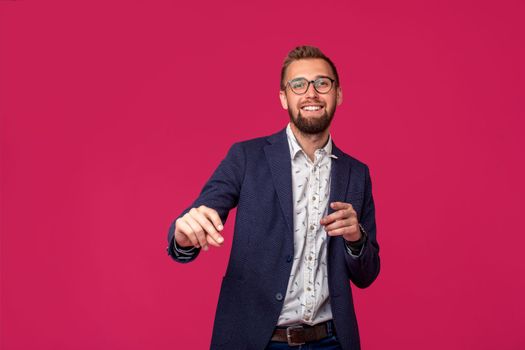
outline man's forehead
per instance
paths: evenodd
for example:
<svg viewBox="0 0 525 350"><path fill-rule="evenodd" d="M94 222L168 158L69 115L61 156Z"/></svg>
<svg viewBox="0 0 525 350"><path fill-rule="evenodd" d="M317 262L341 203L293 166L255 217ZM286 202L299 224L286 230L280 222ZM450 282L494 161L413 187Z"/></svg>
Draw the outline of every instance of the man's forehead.
<svg viewBox="0 0 525 350"><path fill-rule="evenodd" d="M294 61L288 66L287 72L288 80L303 77L309 79L315 79L319 77L331 77L334 75L330 66L324 59L314 58L310 59L302 59Z"/></svg>

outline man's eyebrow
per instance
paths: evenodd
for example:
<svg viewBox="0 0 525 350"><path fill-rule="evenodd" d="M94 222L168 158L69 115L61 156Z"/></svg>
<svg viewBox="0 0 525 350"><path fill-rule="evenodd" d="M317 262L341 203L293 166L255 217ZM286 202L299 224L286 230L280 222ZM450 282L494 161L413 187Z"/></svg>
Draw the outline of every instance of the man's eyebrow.
<svg viewBox="0 0 525 350"><path fill-rule="evenodd" d="M314 79L323 78L332 78L330 76L324 75L318 75L314 77L316 78Z"/></svg>
<svg viewBox="0 0 525 350"><path fill-rule="evenodd" d="M325 75L316 75L314 78L314 80L321 78L327 78L334 79L329 76ZM296 77L290 80L290 81L301 80L299 79L304 79L308 80L308 79L302 76L298 76L300 77Z"/></svg>

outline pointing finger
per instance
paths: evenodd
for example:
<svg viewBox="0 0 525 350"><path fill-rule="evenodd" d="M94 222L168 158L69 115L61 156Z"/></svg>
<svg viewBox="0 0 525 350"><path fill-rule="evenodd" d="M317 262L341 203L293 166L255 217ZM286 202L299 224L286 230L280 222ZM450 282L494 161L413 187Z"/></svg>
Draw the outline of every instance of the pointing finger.
<svg viewBox="0 0 525 350"><path fill-rule="evenodd" d="M336 210L345 209L352 207L350 203L340 202L332 202L330 205L332 209Z"/></svg>
<svg viewBox="0 0 525 350"><path fill-rule="evenodd" d="M208 234L207 236L206 234L206 239L209 245L216 247L221 247L221 244L217 243L212 237L212 236Z"/></svg>
<svg viewBox="0 0 525 350"><path fill-rule="evenodd" d="M212 222L215 229L213 230L207 231L218 244L223 244L224 240L223 236L218 233L217 231L221 231L224 227L223 226L220 218L218 214L215 210L210 208L205 207L201 209L208 220Z"/></svg>
<svg viewBox="0 0 525 350"><path fill-rule="evenodd" d="M221 219L216 210L213 209L205 206L201 206L201 208L200 208L211 221L214 225L215 227L218 231L222 231L224 227L223 226Z"/></svg>
<svg viewBox="0 0 525 350"><path fill-rule="evenodd" d="M205 231L206 237L206 241L208 241L208 236L212 236L210 237L215 241L220 244L220 236L216 230L214 226L210 220L206 215L206 209L202 208L198 208L192 214L192 216L199 224Z"/></svg>
<svg viewBox="0 0 525 350"><path fill-rule="evenodd" d="M337 220L344 219L356 214L351 204L342 202L331 202L331 206L335 211L329 215L322 218L320 222L323 225L327 225Z"/></svg>
<svg viewBox="0 0 525 350"><path fill-rule="evenodd" d="M341 219L345 218L346 214L343 210L338 210L329 215L326 216L321 219L321 223L322 225L326 225L330 224L335 221Z"/></svg>

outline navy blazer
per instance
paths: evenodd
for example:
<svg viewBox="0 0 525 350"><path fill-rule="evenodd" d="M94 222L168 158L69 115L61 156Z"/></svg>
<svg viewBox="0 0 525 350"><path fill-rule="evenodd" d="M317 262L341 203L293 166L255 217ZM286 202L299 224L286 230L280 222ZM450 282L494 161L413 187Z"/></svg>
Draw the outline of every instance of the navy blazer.
<svg viewBox="0 0 525 350"><path fill-rule="evenodd" d="M181 215L187 213L191 208L203 205L216 209L224 224L230 210L237 206L237 211L231 252L227 269L223 278L215 318L211 344L211 349L247 349L262 350L267 346L278 320L286 293L294 255L291 158L285 129L275 134L234 144L206 184L199 196ZM380 269L379 248L376 238L375 212L368 166L339 150L334 143L332 152L339 159L332 159L330 202L339 201L351 203L368 237L359 257L354 257L349 254L342 236L328 237L328 282L331 308L337 336L344 350L360 350L358 329L349 280L359 288L367 288L376 278ZM173 222L168 233L168 252L174 259L173 242L175 222ZM328 206L329 213L334 211Z"/></svg>

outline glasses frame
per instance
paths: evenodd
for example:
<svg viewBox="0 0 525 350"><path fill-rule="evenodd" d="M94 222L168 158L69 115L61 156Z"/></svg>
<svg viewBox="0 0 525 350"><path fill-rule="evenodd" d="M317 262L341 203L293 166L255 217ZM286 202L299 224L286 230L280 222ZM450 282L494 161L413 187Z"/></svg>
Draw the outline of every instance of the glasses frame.
<svg viewBox="0 0 525 350"><path fill-rule="evenodd" d="M311 84L313 84L314 89L317 93L322 94L326 94L330 92L334 86L336 81L336 80L326 76L321 76L314 80L309 81L305 78L299 78L293 79L287 82L286 87L290 87L290 89L294 94L299 95L303 95L307 93ZM291 82L295 80L299 80L299 79L308 81L307 82L307 87L304 93L298 93L290 86ZM325 92L321 92L317 90L315 83L315 82L320 79L326 79L330 80L331 84L330 88L329 90Z"/></svg>

